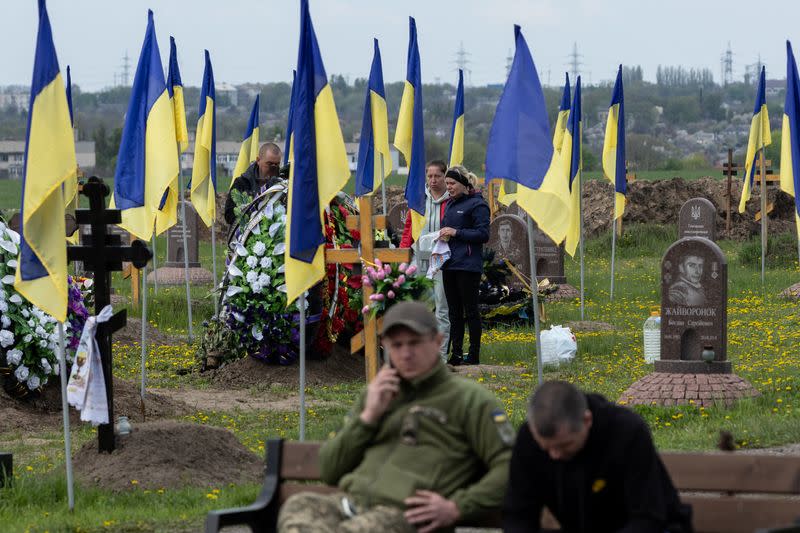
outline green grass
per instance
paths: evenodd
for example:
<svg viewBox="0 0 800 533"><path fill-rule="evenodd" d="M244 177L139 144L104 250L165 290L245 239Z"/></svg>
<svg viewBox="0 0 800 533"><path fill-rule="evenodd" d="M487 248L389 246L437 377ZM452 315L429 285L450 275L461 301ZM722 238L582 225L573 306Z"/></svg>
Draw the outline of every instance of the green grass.
<svg viewBox="0 0 800 533"><path fill-rule="evenodd" d="M748 260L751 245L724 240L719 242L728 259L729 292L728 313L728 355L737 374L748 380L763 394L757 398L743 401L730 409L687 406L666 408L648 406L636 408L650 426L657 446L663 450L713 450L720 430L729 430L740 448L758 448L800 441L800 336L798 304L778 299L777 293L800 278L796 257L779 246L768 260L765 287L760 285L760 264ZM207 510L250 502L257 492L256 486L218 487L217 501L208 496L209 489L182 489L161 495L135 490L118 495L79 487L76 514L66 513L63 474L63 442L57 427L31 434L20 431L0 437L0 445L14 452L19 481L14 489L0 489L0 521L3 531L197 531ZM610 234L589 240L586 246L586 319L611 323L615 330L578 333L578 353L574 362L545 368L545 379L564 379L615 400L635 381L653 370L643 360L642 323L660 300L659 276L661 256L677 235L674 227L629 224L618 242L615 300L610 302ZM485 331L481 361L502 367L474 378L494 392L516 425L523 423L526 399L536 384L536 358L531 327L518 327ZM193 412L183 420L227 428L248 448L261 455L269 437L298 438L299 418L297 411L242 411L232 407L226 410ZM307 388L310 401L325 402L308 411L307 439L323 439L338 427L363 385L359 382ZM179 343L175 346L151 346L148 357L148 380L152 386L210 388L208 379L185 371L191 368L195 346ZM149 292L149 321L162 331L180 337L187 332L183 286ZM140 350L138 346L115 347L115 375L132 381L138 378ZM578 301L546 304L548 319L543 328L581 318ZM196 332L213 311L209 286L192 289ZM250 395L277 400L297 396L296 388L264 385L251 387ZM72 430L74 450L95 437L92 429L83 425ZM566 274L571 285L579 287L579 262L566 258ZM120 294L130 294L130 284L114 274L114 286ZM210 245L201 242L201 262L210 266ZM793 236L777 236L775 243L794 242ZM165 252L163 238L157 245L160 263ZM222 272L223 246L218 246L219 268ZM136 320L139 312L129 308L130 320Z"/></svg>

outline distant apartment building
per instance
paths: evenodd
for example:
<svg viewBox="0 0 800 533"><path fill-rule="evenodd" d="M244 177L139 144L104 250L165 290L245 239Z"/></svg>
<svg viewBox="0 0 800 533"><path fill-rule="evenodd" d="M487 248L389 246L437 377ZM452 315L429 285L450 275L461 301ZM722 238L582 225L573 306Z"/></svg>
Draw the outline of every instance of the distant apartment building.
<svg viewBox="0 0 800 533"><path fill-rule="evenodd" d="M16 86L7 86L3 87L0 87L0 109L12 108L19 110L27 110L30 98L30 90L28 87Z"/></svg>
<svg viewBox="0 0 800 533"><path fill-rule="evenodd" d="M21 179L24 171L24 161L25 141L0 141L0 179ZM75 143L76 151L76 156L78 165L85 173L89 173L93 171L96 164L95 144L94 141L78 141Z"/></svg>
<svg viewBox="0 0 800 533"><path fill-rule="evenodd" d="M349 168L351 172L355 172L358 166L359 148L359 143L355 142L351 143L345 143L345 147L348 161ZM392 171L399 174L408 174L408 167L400 167L399 151L392 145L390 145L390 155L392 163Z"/></svg>

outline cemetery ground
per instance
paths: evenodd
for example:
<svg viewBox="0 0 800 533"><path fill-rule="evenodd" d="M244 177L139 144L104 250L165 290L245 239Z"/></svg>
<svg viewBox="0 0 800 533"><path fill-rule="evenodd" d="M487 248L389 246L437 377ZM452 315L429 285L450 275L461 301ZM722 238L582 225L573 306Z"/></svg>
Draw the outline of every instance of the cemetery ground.
<svg viewBox="0 0 800 533"><path fill-rule="evenodd" d="M761 286L757 242L718 241L729 262L728 355L737 374L751 382L762 396L742 401L732 408L668 407L635 407L650 425L659 450L713 450L723 429L731 433L736 447L744 450L798 446L800 437L800 310L797 302L778 298L780 291L800 280L794 235L769 236L776 245L767 260L766 286ZM0 523L5 531L198 531L208 510L249 504L259 490L258 472L215 485L152 485L153 470L125 464L125 490L91 487L81 483L77 488L75 513L67 512L60 414L28 414L24 424L5 424L9 399L0 394L0 450L14 452L15 480L13 488L0 489ZM261 363L243 360L229 366L240 371L195 372L196 345L187 344L184 286L162 287L154 295L151 285L148 299L153 338L148 354L147 369L150 403L155 405L157 425L167 419L227 429L256 457L263 457L265 440L272 437L299 438L297 368L266 369L241 378ZM563 379L616 400L629 385L653 370L643 359L642 322L660 302L659 268L662 254L678 235L674 225L629 224L618 241L615 301L609 299L611 234L588 240L586 248L586 320L606 323L612 327L577 329L578 355L573 362L545 369L545 379ZM536 383L536 363L532 327L484 330L480 367L458 369L496 393L517 428L524 420L526 399ZM307 439L322 440L337 428L363 385L361 360L340 353L337 365L309 362ZM138 311L129 307L129 327L114 339L115 378L127 381L127 390L137 391L139 375ZM548 320L542 328L580 320L578 300L545 304ZM214 312L208 287L194 287L192 294L196 337L202 334L202 321ZM73 454L84 446L96 451L95 430L72 419ZM579 263L566 258L568 283L579 288ZM114 285L119 295L129 297L131 285L114 273ZM210 267L210 245L201 241L202 265ZM159 264L164 264L164 240L158 243ZM220 245L218 269L224 264ZM170 407L159 412L159 401Z"/></svg>

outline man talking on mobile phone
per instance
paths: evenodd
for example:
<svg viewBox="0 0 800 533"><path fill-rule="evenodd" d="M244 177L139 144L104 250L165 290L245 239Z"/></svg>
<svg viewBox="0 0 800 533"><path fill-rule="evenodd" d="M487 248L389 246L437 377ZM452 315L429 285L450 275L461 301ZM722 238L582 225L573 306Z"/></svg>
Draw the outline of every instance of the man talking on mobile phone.
<svg viewBox="0 0 800 533"><path fill-rule="evenodd" d="M493 394L475 382L452 374L438 356L443 335L438 331L436 318L424 304L417 302L400 302L391 307L384 316L381 332L382 344L388 355L388 362L378 373L356 403L340 432L322 446L320 453L321 478L328 484L337 485L340 491L332 494L300 493L289 498L281 508L277 529L282 533L317 532L429 532L452 529L458 522L500 508L506 488L511 449L515 432Z"/></svg>

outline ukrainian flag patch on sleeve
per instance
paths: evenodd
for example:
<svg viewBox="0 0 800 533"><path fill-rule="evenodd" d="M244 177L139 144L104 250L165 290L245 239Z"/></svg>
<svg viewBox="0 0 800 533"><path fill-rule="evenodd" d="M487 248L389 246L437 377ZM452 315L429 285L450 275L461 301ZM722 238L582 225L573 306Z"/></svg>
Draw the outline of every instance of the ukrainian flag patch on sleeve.
<svg viewBox="0 0 800 533"><path fill-rule="evenodd" d="M514 430L506 414L503 410L497 409L491 412L491 418L494 423L501 441L508 446L513 445L515 436Z"/></svg>

